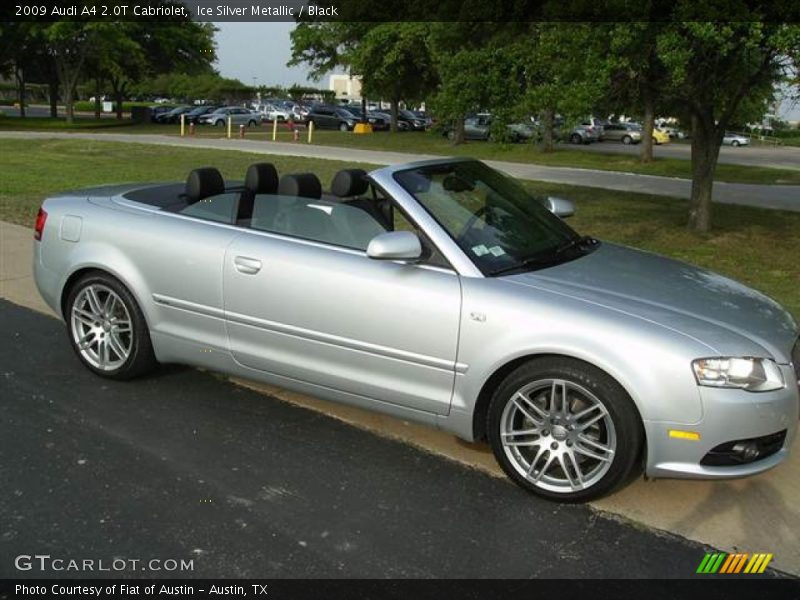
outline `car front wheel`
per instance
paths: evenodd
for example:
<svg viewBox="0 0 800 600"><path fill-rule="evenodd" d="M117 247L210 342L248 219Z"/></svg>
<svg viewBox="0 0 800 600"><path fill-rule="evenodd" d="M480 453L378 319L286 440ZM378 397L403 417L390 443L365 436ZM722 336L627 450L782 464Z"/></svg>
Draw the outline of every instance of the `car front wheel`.
<svg viewBox="0 0 800 600"><path fill-rule="evenodd" d="M581 144L583 141L580 135L578 134L573 134L570 139L571 143L576 144Z"/></svg>
<svg viewBox="0 0 800 600"><path fill-rule="evenodd" d="M633 141L631 137L629 136L624 136L622 139L622 143L628 145L630 145L632 142Z"/></svg>
<svg viewBox="0 0 800 600"><path fill-rule="evenodd" d="M581 361L556 356L529 361L511 372L496 390L490 405L487 424L489 440L496 459L508 476L522 487L542 497L562 502L584 502L604 496L629 481L640 469L639 459L643 442L642 426L636 408L624 389L605 373Z"/></svg>
<svg viewBox="0 0 800 600"><path fill-rule="evenodd" d="M737 147L740 146L740 142L736 140L735 140L731 142L731 144L733 147Z"/></svg>
<svg viewBox="0 0 800 600"><path fill-rule="evenodd" d="M345 123L341 123L339 127L339 129L341 132L345 132L349 131L349 128L347 124Z"/></svg>
<svg viewBox="0 0 800 600"><path fill-rule="evenodd" d="M143 374L153 369L157 365L145 319L136 301L126 287L116 279L104 273L91 273L81 279L72 287L67 298L65 316L71 345L82 363L96 374L113 379L129 379Z"/></svg>

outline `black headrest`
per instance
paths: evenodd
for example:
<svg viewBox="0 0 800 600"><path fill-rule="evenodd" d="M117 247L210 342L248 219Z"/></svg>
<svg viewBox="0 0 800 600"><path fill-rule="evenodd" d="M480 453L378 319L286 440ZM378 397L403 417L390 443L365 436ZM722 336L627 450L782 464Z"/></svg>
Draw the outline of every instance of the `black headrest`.
<svg viewBox="0 0 800 600"><path fill-rule="evenodd" d="M220 172L215 167L206 167L192 170L187 179L185 189L185 193L188 203L192 204L208 197L224 193L225 191L225 185L224 180Z"/></svg>
<svg viewBox="0 0 800 600"><path fill-rule="evenodd" d="M331 192L338 197L350 197L363 195L367 190L369 186L365 171L361 169L346 169L338 172L334 177L331 183Z"/></svg>
<svg viewBox="0 0 800 600"><path fill-rule="evenodd" d="M247 190L254 194L273 194L277 193L279 180L276 168L270 163L257 163L249 166L246 173L244 186Z"/></svg>
<svg viewBox="0 0 800 600"><path fill-rule="evenodd" d="M322 194L321 184L317 176L312 173L301 173L297 174L284 175L280 180L278 191L280 195L292 196L316 199L320 199Z"/></svg>

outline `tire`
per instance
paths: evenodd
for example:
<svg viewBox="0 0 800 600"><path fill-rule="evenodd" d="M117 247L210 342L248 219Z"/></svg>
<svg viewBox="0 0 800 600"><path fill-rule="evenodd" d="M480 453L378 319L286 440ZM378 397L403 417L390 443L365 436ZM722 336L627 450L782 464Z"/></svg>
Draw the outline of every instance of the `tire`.
<svg viewBox="0 0 800 600"><path fill-rule="evenodd" d="M88 274L77 281L70 290L65 305L65 318L69 340L77 356L88 369L96 374L107 378L121 380L134 378L153 370L157 365L145 319L135 299L125 286L115 278L105 273L96 272Z"/></svg>
<svg viewBox="0 0 800 600"><path fill-rule="evenodd" d="M340 123L338 130L342 132L347 132L350 130L347 124L345 123Z"/></svg>
<svg viewBox="0 0 800 600"><path fill-rule="evenodd" d="M248 127L255 127L257 124L255 120L250 120L248 123Z"/></svg>
<svg viewBox="0 0 800 600"><path fill-rule="evenodd" d="M576 134L572 134L570 138L570 142L573 144L580 144L584 143L582 138L579 134L575 133Z"/></svg>
<svg viewBox="0 0 800 600"><path fill-rule="evenodd" d="M455 131L453 130L449 130L446 135L447 139L450 141L454 141L456 136Z"/></svg>
<svg viewBox="0 0 800 600"><path fill-rule="evenodd" d="M734 147L738 147L740 146L740 142L738 140L734 140L731 142L731 146Z"/></svg>
<svg viewBox="0 0 800 600"><path fill-rule="evenodd" d="M224 120L220 119L219 119L213 124L216 126L223 126L223 128L226 124Z"/></svg>
<svg viewBox="0 0 800 600"><path fill-rule="evenodd" d="M606 495L630 481L641 471L640 457L644 439L642 425L635 405L621 386L604 372L582 361L559 357L542 357L525 363L510 373L496 389L489 407L487 425L488 437L497 462L515 483L543 498L568 503L586 502ZM564 390L569 400L567 415L562 414ZM511 435L512 430L527 432Z"/></svg>
<svg viewBox="0 0 800 600"><path fill-rule="evenodd" d="M625 136L623 136L621 141L622 141L623 144L628 145L632 144L633 141L631 137L627 135Z"/></svg>

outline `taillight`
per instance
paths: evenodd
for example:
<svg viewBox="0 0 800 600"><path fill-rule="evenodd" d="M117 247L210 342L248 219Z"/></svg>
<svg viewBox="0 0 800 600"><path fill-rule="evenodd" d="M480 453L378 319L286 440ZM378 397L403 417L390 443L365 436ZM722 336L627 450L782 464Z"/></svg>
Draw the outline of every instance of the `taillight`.
<svg viewBox="0 0 800 600"><path fill-rule="evenodd" d="M41 240L47 217L47 212L40 208L37 215L35 223L34 240Z"/></svg>

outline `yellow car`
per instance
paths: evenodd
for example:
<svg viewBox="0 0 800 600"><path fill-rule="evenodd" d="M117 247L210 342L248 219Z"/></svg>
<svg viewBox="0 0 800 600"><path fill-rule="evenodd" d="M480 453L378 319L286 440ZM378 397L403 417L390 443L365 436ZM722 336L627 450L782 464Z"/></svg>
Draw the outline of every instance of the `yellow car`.
<svg viewBox="0 0 800 600"><path fill-rule="evenodd" d="M670 143L670 138L667 132L657 128L653 128L653 143L657 145Z"/></svg>

